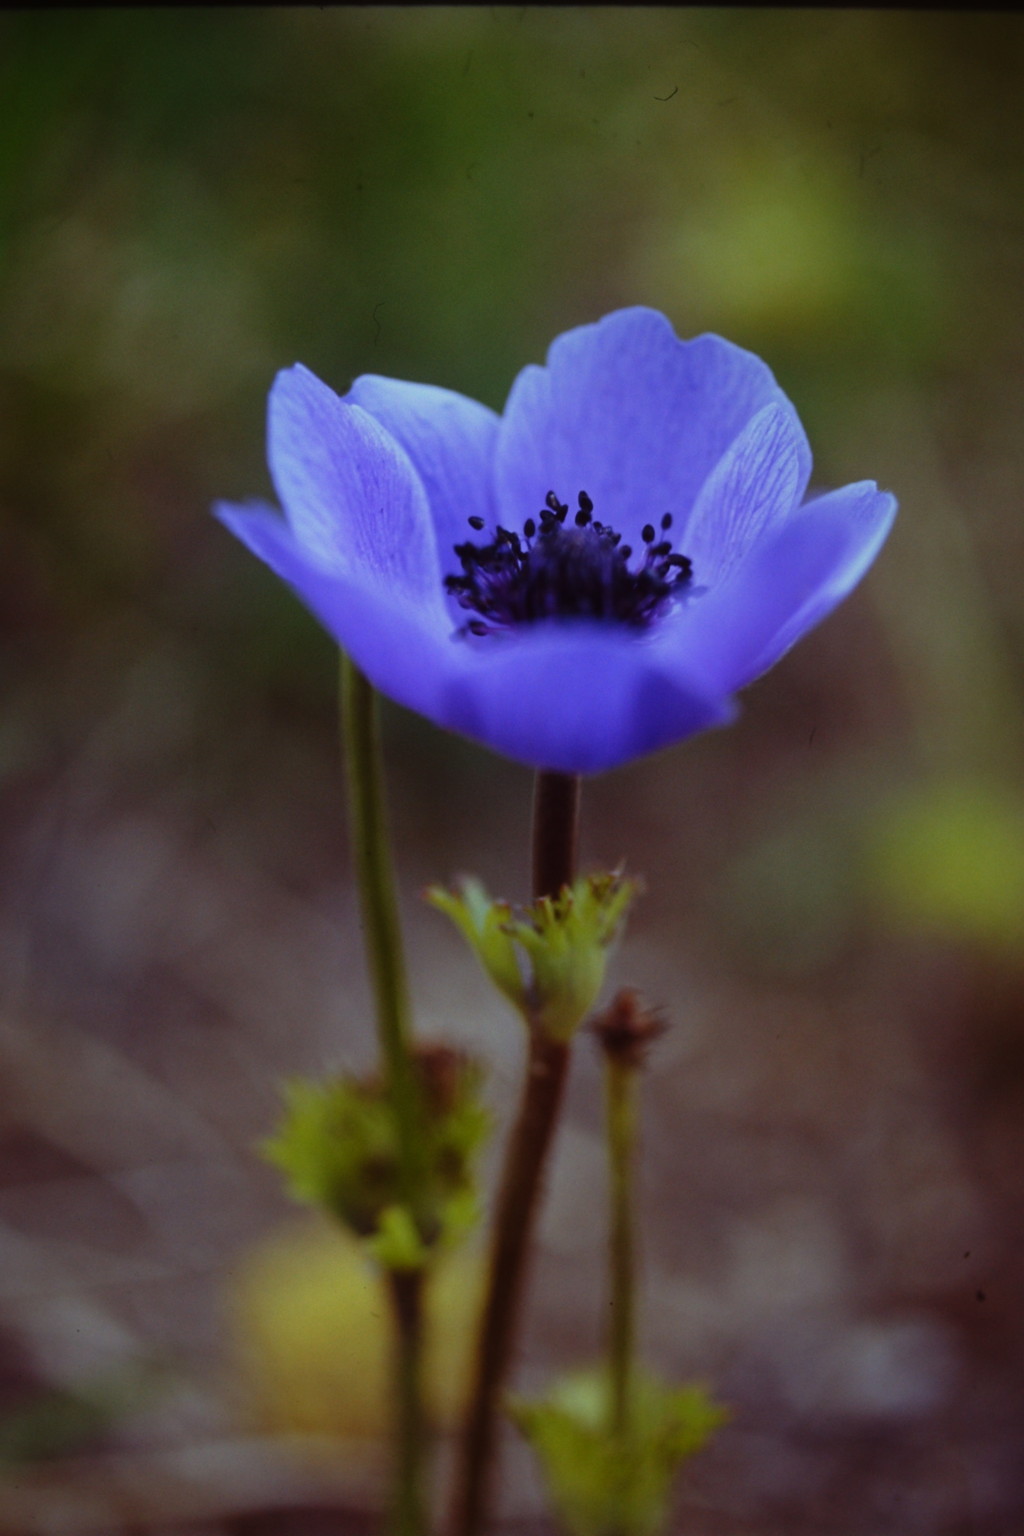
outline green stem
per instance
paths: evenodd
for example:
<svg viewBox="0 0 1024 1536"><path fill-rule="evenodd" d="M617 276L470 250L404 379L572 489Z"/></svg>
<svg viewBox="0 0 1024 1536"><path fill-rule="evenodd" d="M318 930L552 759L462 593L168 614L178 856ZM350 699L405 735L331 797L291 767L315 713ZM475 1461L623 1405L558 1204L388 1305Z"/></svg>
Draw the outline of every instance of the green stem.
<svg viewBox="0 0 1024 1536"><path fill-rule="evenodd" d="M629 1426L635 1334L634 1239L632 1200L632 1161L635 1138L637 1072L633 1065L609 1053L606 1058L605 1091L610 1173L610 1313L608 1352L611 1395L611 1433L625 1439Z"/></svg>
<svg viewBox="0 0 1024 1536"><path fill-rule="evenodd" d="M344 652L341 659L341 707L354 860L383 1067L395 1120L399 1179L402 1200L424 1232L426 1192L422 1094L412 1053L411 1015L385 811L375 691ZM422 1396L422 1273L392 1270L385 1275L394 1321L394 1462L392 1536L422 1536L427 1529L424 1477L428 1438Z"/></svg>
<svg viewBox="0 0 1024 1536"><path fill-rule="evenodd" d="M385 813L375 691L349 658L342 652L342 717L354 858L381 1053L395 1117L400 1184L405 1205L416 1215L423 1214L424 1172L421 1094L411 1050L411 1015Z"/></svg>
<svg viewBox="0 0 1024 1536"><path fill-rule="evenodd" d="M562 1103L570 1058L569 1043L550 1040L537 1030L530 1031L528 1060L516 1122L509 1142L494 1220L488 1284L478 1339L473 1388L460 1448L452 1536L477 1536L488 1520L494 1479L499 1407L510 1365L525 1283L527 1261L538 1208L542 1174ZM578 776L540 771L536 777L532 842L533 897L555 895L575 877L580 787Z"/></svg>
<svg viewBox="0 0 1024 1536"><path fill-rule="evenodd" d="M392 1536L421 1536L427 1529L424 1477L428 1432L424 1413L422 1384L424 1271L389 1271L387 1278L394 1323L394 1442L393 1497L390 1526Z"/></svg>

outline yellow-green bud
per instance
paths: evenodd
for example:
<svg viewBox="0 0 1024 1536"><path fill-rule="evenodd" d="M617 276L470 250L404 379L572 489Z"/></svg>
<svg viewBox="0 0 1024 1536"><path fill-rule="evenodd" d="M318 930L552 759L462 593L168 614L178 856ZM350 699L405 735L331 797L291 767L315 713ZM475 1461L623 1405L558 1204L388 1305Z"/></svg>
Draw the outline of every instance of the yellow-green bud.
<svg viewBox="0 0 1024 1536"><path fill-rule="evenodd" d="M420 1042L414 1056L425 1104L424 1142L429 1222L422 1231L402 1202L394 1108L382 1077L345 1075L321 1082L293 1081L285 1087L286 1110L277 1134L263 1146L264 1155L284 1173L290 1192L300 1201L325 1209L358 1236L383 1268L395 1270L415 1269L426 1263L437 1249L451 1245L474 1223L477 1207L473 1160L489 1129L489 1117L479 1101L481 1071L469 1058L449 1047Z"/></svg>
<svg viewBox="0 0 1024 1536"><path fill-rule="evenodd" d="M538 1456L559 1521L572 1536L615 1536L626 1531L631 1536L659 1536L668 1523L672 1485L679 1464L697 1452L730 1415L698 1385L671 1386L642 1371L635 1374L631 1404L632 1430L618 1435L611 1426L611 1390L607 1376L601 1369L579 1372L556 1382L542 1401L510 1400L508 1413Z"/></svg>
<svg viewBox="0 0 1024 1536"><path fill-rule="evenodd" d="M513 1003L529 1026L554 1039L567 1039L594 1005L603 983L608 953L619 932L626 913L640 886L617 871L581 877L553 898L544 896L516 914L508 903L490 900L480 882L467 878L455 892L435 886L426 891L426 899L455 922L499 990Z"/></svg>

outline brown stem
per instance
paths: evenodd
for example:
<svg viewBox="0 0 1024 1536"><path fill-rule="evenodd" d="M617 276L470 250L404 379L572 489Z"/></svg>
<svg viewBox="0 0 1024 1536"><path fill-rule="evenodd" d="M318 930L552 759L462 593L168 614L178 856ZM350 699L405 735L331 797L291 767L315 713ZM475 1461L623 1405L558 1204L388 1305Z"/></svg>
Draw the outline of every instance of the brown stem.
<svg viewBox="0 0 1024 1536"><path fill-rule="evenodd" d="M495 1445L500 1398L508 1372L525 1279L526 1258L537 1209L541 1174L561 1103L569 1059L569 1046L533 1034L518 1118L508 1147L505 1176L496 1209L489 1286L478 1344L475 1384L461 1452L461 1465L453 1528L455 1536L473 1536L484 1527L493 1482Z"/></svg>
<svg viewBox="0 0 1024 1536"><path fill-rule="evenodd" d="M554 1041L532 1029L529 1040L528 1059L517 1118L509 1142L494 1221L488 1289L478 1339L474 1383L461 1446L452 1529L454 1536L478 1536L488 1516L494 1477L499 1405L510 1366L525 1283L527 1262L538 1208L542 1175L564 1094L570 1055L568 1042ZM533 897L557 894L575 875L580 784L577 776L540 771L535 784L533 832Z"/></svg>
<svg viewBox="0 0 1024 1536"><path fill-rule="evenodd" d="M395 1463L392 1475L393 1500L390 1525L392 1536L423 1536L427 1529L424 1475L428 1433L423 1414L422 1393L423 1271L389 1271L385 1277L391 1300L395 1357L393 1367L394 1409L394 1447Z"/></svg>
<svg viewBox="0 0 1024 1536"><path fill-rule="evenodd" d="M627 1436L631 1414L631 1384L635 1335L634 1240L631 1177L631 1167L634 1150L636 1110L636 1065L609 1053L606 1063L605 1093L610 1170L610 1200L611 1214L609 1244L610 1278L610 1309L608 1347L610 1382L610 1425L613 1435L622 1440Z"/></svg>
<svg viewBox="0 0 1024 1536"><path fill-rule="evenodd" d="M532 893L535 898L557 895L563 886L573 883L576 867L580 794L580 776L551 772L538 772L535 783L532 837Z"/></svg>

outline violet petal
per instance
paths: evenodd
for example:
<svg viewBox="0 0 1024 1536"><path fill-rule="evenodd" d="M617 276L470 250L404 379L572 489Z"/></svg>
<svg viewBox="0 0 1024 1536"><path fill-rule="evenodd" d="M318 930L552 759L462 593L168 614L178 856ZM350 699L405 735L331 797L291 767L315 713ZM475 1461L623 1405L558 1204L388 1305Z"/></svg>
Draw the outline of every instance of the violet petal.
<svg viewBox="0 0 1024 1536"><path fill-rule="evenodd" d="M792 410L766 365L750 353L712 334L681 342L664 316L648 308L631 308L561 335L550 348L546 367L529 366L516 378L506 406L497 441L496 484L500 520L518 530L527 516L535 516L550 489L573 507L581 488L593 498L595 518L614 526L635 547L643 525L670 511L682 526L707 476L758 410L774 402ZM811 458L804 444L807 480Z"/></svg>
<svg viewBox="0 0 1024 1536"><path fill-rule="evenodd" d="M406 453L376 420L356 405L345 405L337 395L300 364L278 374L270 394L268 417L268 452L272 477L295 539L310 561L361 585L391 594L394 601L442 607L440 567L426 493Z"/></svg>
<svg viewBox="0 0 1024 1536"><path fill-rule="evenodd" d="M403 447L426 490L442 571L457 569L452 546L470 537L467 525L469 516L481 517L489 527L493 522L492 467L499 419L494 412L472 399L438 386L394 380L372 374L358 377L345 399L369 413Z"/></svg>

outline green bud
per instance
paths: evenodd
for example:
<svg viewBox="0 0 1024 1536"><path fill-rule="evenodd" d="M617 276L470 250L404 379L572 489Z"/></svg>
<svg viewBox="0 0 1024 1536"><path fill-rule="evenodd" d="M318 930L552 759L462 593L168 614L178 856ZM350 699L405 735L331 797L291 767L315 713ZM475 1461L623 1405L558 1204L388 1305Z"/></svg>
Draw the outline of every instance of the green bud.
<svg viewBox="0 0 1024 1536"><path fill-rule="evenodd" d="M449 1246L473 1224L478 1210L472 1162L489 1128L489 1117L479 1102L480 1070L466 1056L445 1046L420 1046L414 1057L422 1083L425 1117L428 1228L423 1232L401 1201L397 1132L391 1100L381 1078L345 1075L323 1082L295 1081L285 1086L286 1110L281 1128L263 1147L264 1155L284 1172L290 1191L297 1200L326 1210L364 1241L382 1267L398 1270L421 1267L435 1248Z"/></svg>
<svg viewBox="0 0 1024 1536"><path fill-rule="evenodd" d="M451 918L475 952L496 987L522 1012L526 1007L526 994L513 940L509 935L508 926L512 919L512 908L507 902L491 901L480 881L471 877L463 880L457 891L449 891L438 885L429 887L424 894L428 902Z"/></svg>
<svg viewBox="0 0 1024 1536"><path fill-rule="evenodd" d="M389 1271L419 1270L429 1261L430 1251L421 1237L411 1213L405 1206L395 1205L384 1209L380 1214L376 1230L367 1240L367 1249L382 1268Z"/></svg>
<svg viewBox="0 0 1024 1536"><path fill-rule="evenodd" d="M629 1431L618 1436L611 1429L611 1398L605 1370L591 1370L564 1377L541 1402L511 1401L509 1413L540 1460L556 1514L574 1536L656 1536L667 1524L673 1479L681 1462L698 1451L730 1415L699 1386L672 1387L649 1375L636 1373L631 1394Z"/></svg>
<svg viewBox="0 0 1024 1536"><path fill-rule="evenodd" d="M567 1040L594 1004L602 986L609 951L640 885L618 871L582 877L553 897L543 897L516 914L507 902L491 901L478 881L469 879L454 892L435 886L426 891L426 899L455 922L499 990L513 1003L529 1026L555 1039Z"/></svg>

